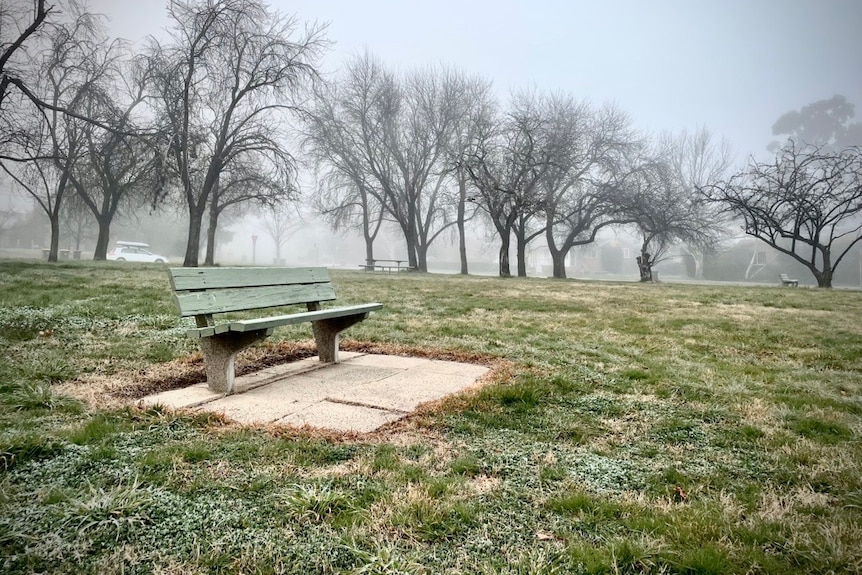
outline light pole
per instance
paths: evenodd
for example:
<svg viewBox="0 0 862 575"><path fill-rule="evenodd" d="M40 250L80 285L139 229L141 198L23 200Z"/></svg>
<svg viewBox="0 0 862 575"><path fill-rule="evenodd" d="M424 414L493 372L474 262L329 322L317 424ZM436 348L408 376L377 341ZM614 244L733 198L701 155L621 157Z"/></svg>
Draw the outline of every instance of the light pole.
<svg viewBox="0 0 862 575"><path fill-rule="evenodd" d="M253 251L252 249L252 265L256 265L256 244L258 237L256 234L251 235Z"/></svg>

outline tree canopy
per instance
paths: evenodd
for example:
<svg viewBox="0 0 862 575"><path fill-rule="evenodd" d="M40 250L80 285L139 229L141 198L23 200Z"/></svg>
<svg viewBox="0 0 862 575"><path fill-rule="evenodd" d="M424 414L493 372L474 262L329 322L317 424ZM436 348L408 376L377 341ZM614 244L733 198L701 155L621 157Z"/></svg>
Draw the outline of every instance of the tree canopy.
<svg viewBox="0 0 862 575"><path fill-rule="evenodd" d="M841 149L851 146L862 146L862 122L851 122L855 115L855 106L842 95L836 95L830 98L817 101L803 106L798 110L791 110L781 115L772 126L772 134L794 140L799 143L822 146L829 146L835 149ZM774 151L783 144L777 141L770 144L770 149Z"/></svg>

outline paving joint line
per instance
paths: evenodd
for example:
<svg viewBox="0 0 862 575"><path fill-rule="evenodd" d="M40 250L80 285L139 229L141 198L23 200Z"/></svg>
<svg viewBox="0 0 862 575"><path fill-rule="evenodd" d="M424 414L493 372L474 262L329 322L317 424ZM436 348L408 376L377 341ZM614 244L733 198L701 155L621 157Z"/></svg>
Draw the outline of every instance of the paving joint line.
<svg viewBox="0 0 862 575"><path fill-rule="evenodd" d="M368 403L361 402L341 399L328 397L324 397L323 400L332 403L350 406L363 407L396 414L408 415L412 412L392 408L388 408Z"/></svg>

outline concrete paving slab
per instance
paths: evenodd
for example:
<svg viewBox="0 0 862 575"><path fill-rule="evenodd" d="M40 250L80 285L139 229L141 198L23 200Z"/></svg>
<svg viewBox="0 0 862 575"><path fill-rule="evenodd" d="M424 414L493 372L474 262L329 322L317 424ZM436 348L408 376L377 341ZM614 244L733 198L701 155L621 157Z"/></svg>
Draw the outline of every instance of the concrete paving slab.
<svg viewBox="0 0 862 575"><path fill-rule="evenodd" d="M364 406L322 401L274 422L280 424L287 424L297 426L308 425L317 428L323 428L341 431L368 432L372 431L387 423L398 420L406 415L405 413L388 411Z"/></svg>
<svg viewBox="0 0 862 575"><path fill-rule="evenodd" d="M486 367L446 361L355 353L342 353L340 364L321 364L316 357L267 368L258 372L237 378L237 393L227 396L209 391L205 383L149 396L142 400L146 403L158 403L177 408L189 408L217 412L241 423L280 423L348 431L367 432L405 416L423 403L439 399L471 386L488 371Z"/></svg>
<svg viewBox="0 0 862 575"><path fill-rule="evenodd" d="M368 354L351 360L350 365L362 365L383 368L410 369L421 368L430 366L433 362L429 359L386 355L372 355Z"/></svg>
<svg viewBox="0 0 862 575"><path fill-rule="evenodd" d="M158 404L168 406L174 408L189 408L218 399L223 394L211 392L205 382L187 387L159 393L144 397L141 401L144 405L154 405Z"/></svg>
<svg viewBox="0 0 862 575"><path fill-rule="evenodd" d="M353 385L396 373L394 370L378 370L364 371L355 369L351 366L345 369L341 368L342 364L332 365L322 364L317 357L313 357L265 368L256 372L237 377L235 383L235 394L242 394L258 388L279 384L277 388L281 394L285 391L284 387L310 388L309 393L321 394L316 389L320 384L331 381ZM199 383L191 386L150 395L140 400L146 405L162 404L175 408L189 408L219 400L224 394L210 391L206 383ZM320 377L309 380L300 379L301 374L326 368L330 369ZM351 360L363 355L355 352L341 353L342 361ZM300 394L307 395L306 391Z"/></svg>
<svg viewBox="0 0 862 575"><path fill-rule="evenodd" d="M275 402L246 394L229 395L213 402L200 406L200 409L223 414L234 421L247 424L264 423L270 423L302 409L306 408L320 401L319 398L304 401L296 400Z"/></svg>
<svg viewBox="0 0 862 575"><path fill-rule="evenodd" d="M391 374L392 370L375 370L367 366L351 366L334 370L342 377L333 379L331 371L321 378L322 370L318 370L284 378L243 393L221 396L201 407L207 410L221 413L241 423L254 423L271 422L322 401L331 393L349 395L349 390Z"/></svg>
<svg viewBox="0 0 862 575"><path fill-rule="evenodd" d="M237 393L241 393L262 385L266 385L272 382L289 376L301 374L318 368L322 365L316 357L314 357L274 366L268 367L253 373L236 377L235 382L235 388Z"/></svg>
<svg viewBox="0 0 862 575"><path fill-rule="evenodd" d="M449 375L422 371L407 370L398 374L337 393L329 394L327 398L345 402L353 402L406 412L412 412L423 403L439 399L468 387L476 381L475 377Z"/></svg>
<svg viewBox="0 0 862 575"><path fill-rule="evenodd" d="M430 373L445 374L462 377L468 377L473 379L477 379L486 373L489 370L483 366L472 364L448 361L434 361L425 369Z"/></svg>

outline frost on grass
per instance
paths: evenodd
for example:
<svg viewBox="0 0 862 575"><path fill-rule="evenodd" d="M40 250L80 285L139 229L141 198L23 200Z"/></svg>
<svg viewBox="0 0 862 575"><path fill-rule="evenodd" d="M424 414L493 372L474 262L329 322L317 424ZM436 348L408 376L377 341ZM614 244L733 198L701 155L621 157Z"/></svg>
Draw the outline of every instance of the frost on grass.
<svg viewBox="0 0 862 575"><path fill-rule="evenodd" d="M130 315L119 318L107 318L92 312L81 305L84 301L70 302L46 308L23 307L0 307L0 332L22 339L29 339L45 333L53 334L81 332L115 332L119 335L140 335L141 330L156 330L163 336L175 336L185 331L185 325L177 325L182 321L175 316L161 315Z"/></svg>

